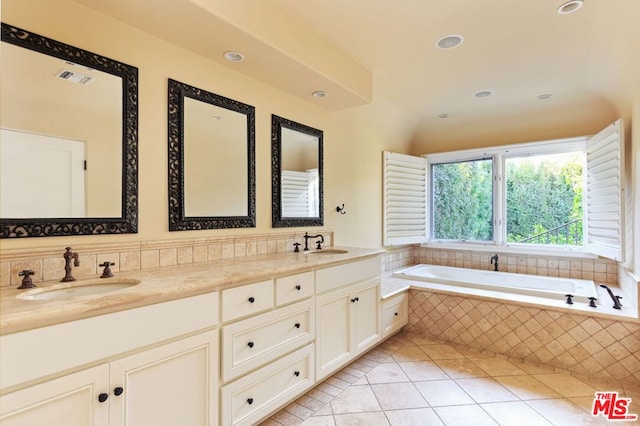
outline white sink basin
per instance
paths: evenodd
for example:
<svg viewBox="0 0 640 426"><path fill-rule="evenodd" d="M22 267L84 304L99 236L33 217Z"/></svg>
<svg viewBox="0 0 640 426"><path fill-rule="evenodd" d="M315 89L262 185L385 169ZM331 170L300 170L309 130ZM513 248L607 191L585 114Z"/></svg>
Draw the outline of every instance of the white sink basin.
<svg viewBox="0 0 640 426"><path fill-rule="evenodd" d="M313 254L317 255L322 254L326 255L333 254L343 254L348 253L348 250L342 249L319 249L321 250L316 250L307 252L307 254Z"/></svg>
<svg viewBox="0 0 640 426"><path fill-rule="evenodd" d="M63 284L47 288L31 290L27 292L19 294L17 298L25 300L63 300L81 296L102 294L117 291L137 285L140 281L129 279L121 279L114 281L107 281L103 280L88 282Z"/></svg>

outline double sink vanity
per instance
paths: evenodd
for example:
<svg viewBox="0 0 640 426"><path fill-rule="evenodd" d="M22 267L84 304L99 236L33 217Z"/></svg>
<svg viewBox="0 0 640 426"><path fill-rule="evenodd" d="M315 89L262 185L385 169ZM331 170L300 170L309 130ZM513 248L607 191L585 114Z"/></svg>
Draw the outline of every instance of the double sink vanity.
<svg viewBox="0 0 640 426"><path fill-rule="evenodd" d="M381 297L381 250L344 247L297 253L278 253L122 273L111 278L67 283L42 283L34 290L3 289L1 295L0 340L0 420L3 425L61 424L70 425L239 425L259 422L401 328L407 321L407 292Z"/></svg>

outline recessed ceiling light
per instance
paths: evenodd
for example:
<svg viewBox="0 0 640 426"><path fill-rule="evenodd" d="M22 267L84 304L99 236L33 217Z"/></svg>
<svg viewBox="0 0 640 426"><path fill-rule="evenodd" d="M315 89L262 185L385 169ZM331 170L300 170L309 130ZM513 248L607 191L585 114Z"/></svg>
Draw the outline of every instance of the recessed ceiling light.
<svg viewBox="0 0 640 426"><path fill-rule="evenodd" d="M240 62L244 60L245 58L243 54L239 52L233 51L228 51L224 53L224 58L229 61L232 62Z"/></svg>
<svg viewBox="0 0 640 426"><path fill-rule="evenodd" d="M490 90L483 90L475 93L474 96L478 98L482 98L486 97L491 96L494 92Z"/></svg>
<svg viewBox="0 0 640 426"><path fill-rule="evenodd" d="M537 99L541 100L545 100L551 98L552 96L553 95L548 93L546 94L542 94L537 96Z"/></svg>
<svg viewBox="0 0 640 426"><path fill-rule="evenodd" d="M443 49L449 49L454 48L458 46L463 42L464 38L460 35L449 35L444 37L443 37L436 42L436 47Z"/></svg>
<svg viewBox="0 0 640 426"><path fill-rule="evenodd" d="M447 113L442 113L438 115L438 118L445 119L449 117L449 114Z"/></svg>
<svg viewBox="0 0 640 426"><path fill-rule="evenodd" d="M325 98L327 96L327 92L323 91L314 91L312 94L313 97L320 98Z"/></svg>
<svg viewBox="0 0 640 426"><path fill-rule="evenodd" d="M215 115L211 117L212 119L217 120L222 120L223 118L224 117L217 115Z"/></svg>
<svg viewBox="0 0 640 426"><path fill-rule="evenodd" d="M558 7L557 12L559 14L563 15L572 13L576 11L581 8L584 4L584 0L572 0L562 4L562 5Z"/></svg>

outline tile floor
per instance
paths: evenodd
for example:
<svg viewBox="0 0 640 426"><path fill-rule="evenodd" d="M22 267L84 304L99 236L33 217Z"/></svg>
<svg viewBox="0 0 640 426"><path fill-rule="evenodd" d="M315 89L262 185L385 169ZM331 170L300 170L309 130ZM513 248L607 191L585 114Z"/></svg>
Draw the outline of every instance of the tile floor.
<svg viewBox="0 0 640 426"><path fill-rule="evenodd" d="M640 389L580 379L563 372L557 372L551 367L526 364L495 354L477 352L439 341L428 340L404 331L394 336L370 352L344 368L268 419L260 426L299 425L364 425L368 426L385 425L476 425L556 425L561 426L610 424L601 416L593 417L590 413L595 391L618 391L620 395L632 398L629 413L640 414Z"/></svg>

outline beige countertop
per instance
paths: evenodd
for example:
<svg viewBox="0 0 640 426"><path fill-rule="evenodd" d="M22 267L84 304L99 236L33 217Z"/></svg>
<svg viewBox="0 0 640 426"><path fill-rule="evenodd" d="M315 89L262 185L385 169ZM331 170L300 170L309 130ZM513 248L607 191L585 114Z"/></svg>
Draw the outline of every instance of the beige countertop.
<svg viewBox="0 0 640 426"><path fill-rule="evenodd" d="M0 288L0 334L8 334L138 307L212 292L235 286L309 271L381 254L384 250L349 247L330 247L345 249L349 252L342 254L315 254L286 252L242 257L218 261L115 273L115 277L101 280L80 280L70 283L62 283L55 281L37 283L38 288L34 290L18 290L13 287ZM78 285L91 282L107 283L119 280L140 280L138 285L105 294L81 296L63 300L24 300L16 297L27 291L37 291L55 286L60 287Z"/></svg>

